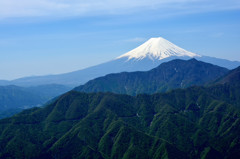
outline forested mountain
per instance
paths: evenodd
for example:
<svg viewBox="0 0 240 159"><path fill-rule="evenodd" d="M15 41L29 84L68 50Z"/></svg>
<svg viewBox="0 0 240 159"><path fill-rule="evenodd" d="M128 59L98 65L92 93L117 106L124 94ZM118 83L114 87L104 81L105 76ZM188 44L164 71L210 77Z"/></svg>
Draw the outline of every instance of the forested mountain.
<svg viewBox="0 0 240 159"><path fill-rule="evenodd" d="M185 89L179 89L171 91L167 93L161 93L150 95L139 95L135 96L121 95L110 93L91 93L89 94L72 91L65 94L52 103L42 108L36 108L27 110L10 118L0 120L0 158L82 158L156 158L187 158L194 159L198 158L205 159L238 159L240 156L240 112L238 99L233 97L239 96L239 87L232 87L231 82L226 85L231 87L230 91L225 91L226 84L218 84L208 87L192 87ZM233 86L239 85L240 81L237 81ZM232 93L228 96L226 92ZM232 81L230 76L228 81Z"/></svg>
<svg viewBox="0 0 240 159"><path fill-rule="evenodd" d="M97 78L88 82L84 85L75 88L75 90L82 92L111 92L124 94L135 95L141 93L148 93L165 92L177 88L184 88L195 85L203 85L220 77L226 74L229 71L225 68L192 59L186 61L178 59L168 62L164 63L153 69L149 71L143 72L132 72L130 73L126 72L114 74L110 74L103 77Z"/></svg>

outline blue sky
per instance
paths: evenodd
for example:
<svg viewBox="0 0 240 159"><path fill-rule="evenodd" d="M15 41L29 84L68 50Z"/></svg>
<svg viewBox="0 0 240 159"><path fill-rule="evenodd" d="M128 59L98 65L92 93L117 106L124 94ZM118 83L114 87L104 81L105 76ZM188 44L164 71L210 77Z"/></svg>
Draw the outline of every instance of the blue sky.
<svg viewBox="0 0 240 159"><path fill-rule="evenodd" d="M240 61L240 0L210 0L130 0L132 1L123 0L119 1L115 0L58 0L0 0L0 79L13 79L26 76L39 75L55 74L73 71L111 60L120 55L138 46L151 37L162 37L187 50L198 54Z"/></svg>

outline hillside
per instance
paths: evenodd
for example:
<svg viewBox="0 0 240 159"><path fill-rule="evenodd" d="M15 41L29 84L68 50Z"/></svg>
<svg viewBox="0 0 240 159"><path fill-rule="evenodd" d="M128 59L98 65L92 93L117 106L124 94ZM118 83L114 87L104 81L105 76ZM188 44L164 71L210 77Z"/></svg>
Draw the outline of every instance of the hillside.
<svg viewBox="0 0 240 159"><path fill-rule="evenodd" d="M168 93L161 94L132 96L124 95L118 95L110 93L94 93L88 94L71 91L63 95L53 103L43 108L36 108L27 110L10 118L0 120L0 158L47 158L51 159L56 158L102 158L106 159L111 158L160 158L164 159L187 158L194 159L198 158L205 159L211 158L224 159L236 159L240 157L239 149L240 145L239 139L240 125L240 109L227 101L223 100L218 100L207 88L201 87L192 87L184 90L175 90Z"/></svg>
<svg viewBox="0 0 240 159"><path fill-rule="evenodd" d="M234 84L239 85L240 77L240 66L232 70L225 76L224 76L216 81L216 83L221 84Z"/></svg>
<svg viewBox="0 0 240 159"><path fill-rule="evenodd" d="M223 100L228 102L240 108L240 67L237 68L232 70L224 76L218 79L213 83L211 87L208 87L208 92L210 92L219 100Z"/></svg>

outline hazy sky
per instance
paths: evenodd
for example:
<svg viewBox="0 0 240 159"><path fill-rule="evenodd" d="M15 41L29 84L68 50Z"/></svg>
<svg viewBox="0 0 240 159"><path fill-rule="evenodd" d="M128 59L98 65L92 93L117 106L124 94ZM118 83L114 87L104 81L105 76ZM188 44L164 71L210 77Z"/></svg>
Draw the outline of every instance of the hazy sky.
<svg viewBox="0 0 240 159"><path fill-rule="evenodd" d="M240 0L130 0L20 0L0 0L0 79L12 79L27 76L53 74L68 72L81 69L90 66L111 60L120 55L129 51L142 43L152 37L162 37L187 50L198 54L240 61Z"/></svg>

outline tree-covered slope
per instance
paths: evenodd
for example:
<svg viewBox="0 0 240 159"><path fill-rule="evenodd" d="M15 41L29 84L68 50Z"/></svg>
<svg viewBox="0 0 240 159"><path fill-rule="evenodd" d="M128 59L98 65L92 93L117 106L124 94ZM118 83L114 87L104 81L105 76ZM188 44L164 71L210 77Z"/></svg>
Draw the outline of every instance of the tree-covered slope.
<svg viewBox="0 0 240 159"><path fill-rule="evenodd" d="M237 68L230 71L229 72L229 73L222 77L218 79L209 87L208 88L208 92L210 92L219 100L223 100L228 102L240 108L240 67Z"/></svg>
<svg viewBox="0 0 240 159"><path fill-rule="evenodd" d="M237 85L239 85L240 77L240 66L230 71L229 72L229 73L224 76L216 81L217 84L229 84L234 85L232 84Z"/></svg>
<svg viewBox="0 0 240 159"><path fill-rule="evenodd" d="M226 74L228 71L227 69L214 65L195 60L196 59L186 60L175 60L168 62L162 64L156 68L149 71L143 72L135 72L129 73L125 72L116 74L110 74L103 77L97 78L88 82L84 85L75 88L75 90L82 92L111 92L124 94L135 95L141 93L148 93L165 92L177 88L186 88L190 86L197 85L203 85L220 77Z"/></svg>
<svg viewBox="0 0 240 159"><path fill-rule="evenodd" d="M51 104L43 108L36 108L27 110L10 118L0 120L0 158L103 158L107 159L112 158L182 158L201 158L205 159L210 158L235 158L239 158L240 154L240 111L238 107L223 100L219 100L204 87L193 87L183 90L176 90L162 94L129 96L127 95L118 95L110 93L94 93L90 94L80 93L72 91L63 95Z"/></svg>

